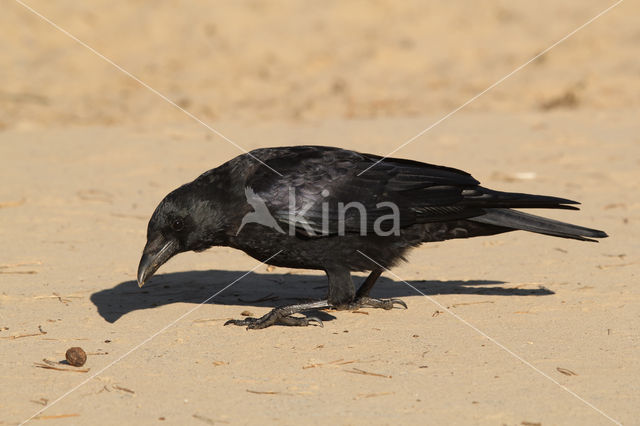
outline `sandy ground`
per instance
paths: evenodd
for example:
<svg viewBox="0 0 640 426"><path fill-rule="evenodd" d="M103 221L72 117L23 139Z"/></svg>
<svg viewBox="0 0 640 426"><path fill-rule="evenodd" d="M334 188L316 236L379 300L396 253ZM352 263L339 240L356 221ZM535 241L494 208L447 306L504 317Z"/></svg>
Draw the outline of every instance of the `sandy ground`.
<svg viewBox="0 0 640 426"><path fill-rule="evenodd" d="M637 110L640 105L639 31L632 23L639 5L625 3L395 155L469 170L489 188L563 196L584 202L580 212L548 212L548 216L607 231L611 237L595 245L520 232L423 246L379 282L374 295L404 298L409 310L324 313L325 328L273 328L254 332L222 324L247 310L259 316L276 305L324 296L326 282L319 272L260 267L205 304L200 303L259 264L242 253L224 247L176 256L142 290L133 282L150 214L166 192L239 154L238 150L13 2L8 2L1 16L3 53L0 57L0 172L4 182L0 189L0 424L18 424L40 411L33 424L398 424L584 424L637 423L640 414L639 289L637 282L640 258L640 140ZM609 5L599 1L541 4L494 2L484 5L407 2L401 9L390 2L358 3L233 2L186 7L173 2L120 4L37 1L30 4L247 149L274 145L327 144L384 155ZM43 359L59 362L71 345L88 351L87 373L37 368Z"/></svg>

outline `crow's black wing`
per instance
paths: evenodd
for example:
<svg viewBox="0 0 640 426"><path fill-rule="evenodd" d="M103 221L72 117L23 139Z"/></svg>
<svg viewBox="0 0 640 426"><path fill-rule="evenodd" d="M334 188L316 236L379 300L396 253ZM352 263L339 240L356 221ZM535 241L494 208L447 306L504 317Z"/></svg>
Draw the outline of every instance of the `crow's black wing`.
<svg viewBox="0 0 640 426"><path fill-rule="evenodd" d="M294 227L297 233L309 236L332 234L343 232L352 233L375 231L376 222L381 230L388 231L394 224L403 227L418 223L473 217L483 213L478 207L461 204L465 196L462 192L478 188L478 181L463 171L414 161L390 158L385 159L369 169L381 157L328 147L304 146L258 150L251 152L283 176L279 176L267 167L257 167L246 183L264 202L275 219L285 230Z"/></svg>

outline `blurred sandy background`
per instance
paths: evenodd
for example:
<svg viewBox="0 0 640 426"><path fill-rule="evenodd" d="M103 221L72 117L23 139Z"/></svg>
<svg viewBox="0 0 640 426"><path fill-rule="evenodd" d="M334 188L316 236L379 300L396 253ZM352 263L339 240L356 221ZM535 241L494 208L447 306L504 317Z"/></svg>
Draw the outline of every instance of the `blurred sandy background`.
<svg viewBox="0 0 640 426"><path fill-rule="evenodd" d="M324 328L295 329L275 327L255 333L221 325L245 310L262 315L275 305L323 295L324 278L317 272L261 268L55 404L57 399L257 264L244 254L223 248L177 256L141 291L133 282L149 215L166 192L242 152L12 0L6 0L0 18L0 258L0 424L18 424L46 407L33 421L48 424L397 424L610 424L612 419L633 425L640 413L639 307L640 137L640 32L638 3L627 0L396 154L403 157L463 168L494 189L542 193L582 200L582 212L549 212L549 216L608 231L612 237L594 245L521 233L428 245L414 251L409 262L393 271L539 369L533 370L387 273L376 295L405 298L409 310L332 313ZM184 2L173 1L87 2L31 0L28 5L243 147L322 143L385 155L614 3L605 1L557 2L284 1ZM89 354L87 374L36 368L43 358L58 362L69 346L82 346ZM572 390L593 407L561 388Z"/></svg>
<svg viewBox="0 0 640 426"><path fill-rule="evenodd" d="M203 120L235 119L248 120L322 120L333 118L417 117L453 109L594 16L611 3L596 0L570 3L488 1L474 6L468 2L380 1L321 2L285 1L189 2L168 1L92 2L63 1L30 3L36 10ZM184 116L127 77L16 3L7 2L0 17L4 52L0 59L2 127L79 125L184 122ZM572 37L566 44L536 60L529 68L470 105L469 111L534 111L562 108L605 110L639 108L640 29L636 24L639 5L630 2Z"/></svg>

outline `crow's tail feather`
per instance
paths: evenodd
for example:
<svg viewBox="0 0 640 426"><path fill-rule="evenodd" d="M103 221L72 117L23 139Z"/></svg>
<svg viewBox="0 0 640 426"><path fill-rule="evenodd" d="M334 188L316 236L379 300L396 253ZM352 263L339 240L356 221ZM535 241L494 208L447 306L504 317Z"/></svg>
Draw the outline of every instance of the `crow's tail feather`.
<svg viewBox="0 0 640 426"><path fill-rule="evenodd" d="M463 191L464 200L463 204L467 206L490 208L547 208L558 209L579 210L575 205L581 204L576 201L557 197L520 193L500 192L481 187L476 188Z"/></svg>
<svg viewBox="0 0 640 426"><path fill-rule="evenodd" d="M536 233L579 240L596 242L593 238L604 238L608 236L605 232L575 225L530 214L505 208L498 208L496 209L485 209L486 214L468 219L472 221L518 230L524 230Z"/></svg>

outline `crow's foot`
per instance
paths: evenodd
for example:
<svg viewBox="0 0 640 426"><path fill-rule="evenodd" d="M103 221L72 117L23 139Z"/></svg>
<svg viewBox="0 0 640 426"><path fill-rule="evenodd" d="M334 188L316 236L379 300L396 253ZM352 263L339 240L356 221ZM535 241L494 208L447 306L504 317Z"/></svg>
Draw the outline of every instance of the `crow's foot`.
<svg viewBox="0 0 640 426"><path fill-rule="evenodd" d="M276 308L269 313L262 317L258 318L249 317L241 320L229 320L223 325L232 325L245 326L249 329L261 329L269 327L273 325L296 326L308 326L313 323L317 323L321 328L323 325L322 321L316 317L304 317L284 316L277 312Z"/></svg>
<svg viewBox="0 0 640 426"><path fill-rule="evenodd" d="M274 309L265 315L259 318L250 317L240 320L229 320L223 325L232 325L245 326L249 329L261 329L269 327L273 325L296 326L308 326L315 323L323 328L323 322L318 317L294 317L293 314L308 310L327 307L327 300L322 301L282 307Z"/></svg>
<svg viewBox="0 0 640 426"><path fill-rule="evenodd" d="M395 305L399 305L405 309L407 309L406 303L400 299L379 299L367 297L357 297L353 303L349 304L349 309L357 309L363 307L381 308L387 310L392 309Z"/></svg>

